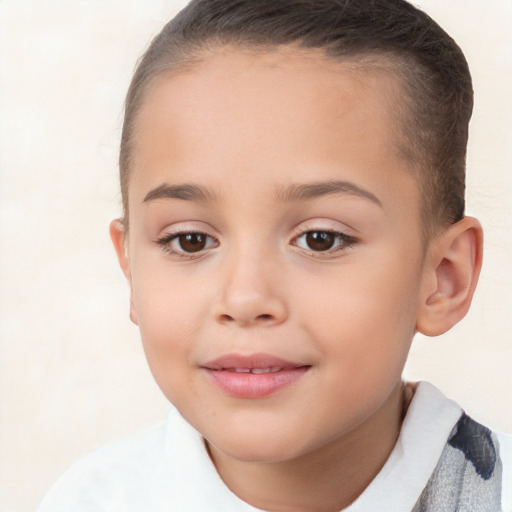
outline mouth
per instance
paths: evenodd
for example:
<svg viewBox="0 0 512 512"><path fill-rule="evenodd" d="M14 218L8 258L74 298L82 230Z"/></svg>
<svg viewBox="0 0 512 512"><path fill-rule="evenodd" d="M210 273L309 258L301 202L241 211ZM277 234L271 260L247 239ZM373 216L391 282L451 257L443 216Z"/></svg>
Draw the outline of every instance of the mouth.
<svg viewBox="0 0 512 512"><path fill-rule="evenodd" d="M250 373L255 374L274 373L279 372L285 370L285 368L286 367L268 367L264 368L233 368L211 369L217 371L226 371L238 373ZM293 369L291 368L286 368L287 369Z"/></svg>
<svg viewBox="0 0 512 512"><path fill-rule="evenodd" d="M257 354L246 356L230 354L209 362L201 367L213 383L225 393L233 397L254 399L267 397L295 383L310 369L311 365L288 361L266 354Z"/></svg>

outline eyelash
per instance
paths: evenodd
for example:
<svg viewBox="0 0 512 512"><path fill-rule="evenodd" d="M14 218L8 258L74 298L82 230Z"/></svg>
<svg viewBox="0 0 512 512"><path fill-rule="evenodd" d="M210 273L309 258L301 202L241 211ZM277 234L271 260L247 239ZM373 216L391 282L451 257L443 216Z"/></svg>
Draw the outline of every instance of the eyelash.
<svg viewBox="0 0 512 512"><path fill-rule="evenodd" d="M349 249L359 242L357 238L342 232L329 229L313 229L309 228L304 230L292 239L292 243L300 249L309 253L314 257L321 258L326 258L331 257L339 252ZM176 257L186 259L196 259L201 257L208 253L211 249L217 247L219 244L218 240L207 234L202 232L193 230L165 234L161 237L155 240L155 243L161 247L164 252ZM316 251L310 248L300 246L298 242L301 238L312 234L333 235L335 238L334 244L338 243L334 248L330 247L325 250L320 250ZM210 246L195 252L188 252L184 250L177 250L172 247L172 243L176 240L187 235L194 235L201 236L206 238L206 243L210 242Z"/></svg>
<svg viewBox="0 0 512 512"><path fill-rule="evenodd" d="M186 259L195 259L205 255L211 247L195 252L189 252L182 250L177 250L172 247L172 243L182 237L189 235L196 235L205 237L206 239L214 242L215 246L218 246L218 241L205 233L195 230L184 230L178 232L165 234L161 237L155 240L155 243L161 247L164 252L176 257Z"/></svg>
<svg viewBox="0 0 512 512"><path fill-rule="evenodd" d="M319 258L326 258L334 256L338 253L351 248L359 242L357 238L342 232L331 229L315 229L307 228L293 239L294 244L304 251L308 251L313 256ZM335 239L333 243L338 244L325 250L314 251L314 249L302 247L297 243L299 239L308 235L315 234L325 234L334 236Z"/></svg>

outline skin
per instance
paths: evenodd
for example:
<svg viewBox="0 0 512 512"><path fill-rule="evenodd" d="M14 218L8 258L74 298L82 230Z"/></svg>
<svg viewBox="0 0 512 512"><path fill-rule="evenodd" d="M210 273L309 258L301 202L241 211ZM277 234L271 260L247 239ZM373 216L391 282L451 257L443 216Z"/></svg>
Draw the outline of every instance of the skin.
<svg viewBox="0 0 512 512"><path fill-rule="evenodd" d="M391 76L368 70L356 72L350 65L332 62L311 51L300 53L290 48L255 54L224 48L208 56L191 70L157 78L139 112L129 190L130 233L126 235L119 221L112 222L111 234L132 294L130 316L139 326L150 369L164 394L204 437L221 478L243 500L265 510L321 511L340 510L356 499L383 466L396 441L402 419L401 374L415 331L438 335L464 316L470 302L481 263L481 229L475 219L463 219L425 247L421 229L420 188L408 161L397 148L397 121L393 107L399 87ZM233 398L213 384L202 365L227 353L246 355L265 352L309 367L296 382L262 399ZM184 231L207 235L204 251L186 253L179 239L168 239ZM329 251L310 246L304 232L341 232ZM293 194L293 186L343 182L343 186L325 193ZM167 188L189 183L208 191L195 196Z"/></svg>

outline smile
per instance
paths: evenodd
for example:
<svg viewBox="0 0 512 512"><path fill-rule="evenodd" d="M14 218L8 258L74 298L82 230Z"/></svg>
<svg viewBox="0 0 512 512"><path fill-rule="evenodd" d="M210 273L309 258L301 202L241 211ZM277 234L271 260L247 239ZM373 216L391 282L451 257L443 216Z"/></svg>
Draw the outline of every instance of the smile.
<svg viewBox="0 0 512 512"><path fill-rule="evenodd" d="M256 374L271 373L275 373L283 370L285 368L281 367L272 367L270 368L233 368L225 369L225 371L232 371L236 373L251 373Z"/></svg>
<svg viewBox="0 0 512 512"><path fill-rule="evenodd" d="M227 355L207 363L201 367L209 378L221 391L232 397L250 399L254 399L267 397L298 381L312 366L283 360L270 355L262 354L256 354L251 356Z"/></svg>

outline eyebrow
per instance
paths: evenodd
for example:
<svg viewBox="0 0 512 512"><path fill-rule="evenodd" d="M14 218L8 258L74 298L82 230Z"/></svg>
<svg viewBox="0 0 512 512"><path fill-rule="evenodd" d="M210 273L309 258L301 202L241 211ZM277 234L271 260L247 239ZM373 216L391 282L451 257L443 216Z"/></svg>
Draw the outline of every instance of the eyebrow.
<svg viewBox="0 0 512 512"><path fill-rule="evenodd" d="M147 193L143 201L144 203L160 199L176 199L192 201L206 202L216 200L217 198L216 194L211 190L201 186L193 184L189 184L169 185L164 183Z"/></svg>
<svg viewBox="0 0 512 512"><path fill-rule="evenodd" d="M334 194L346 194L358 196L367 199L381 207L382 203L373 193L351 182L335 180L336 181L317 182L305 184L293 184L282 189L278 189L276 195L277 199L284 202L293 202L310 200ZM219 200L217 194L213 191L200 185L190 184L183 184L173 185L163 184L148 192L143 201L144 203L160 199L175 199L191 201L206 202Z"/></svg>
<svg viewBox="0 0 512 512"><path fill-rule="evenodd" d="M280 200L288 202L309 200L333 194L346 194L358 196L367 199L381 207L382 203L373 193L355 184L347 181L337 181L318 182L306 184L294 184L278 191L277 196Z"/></svg>

